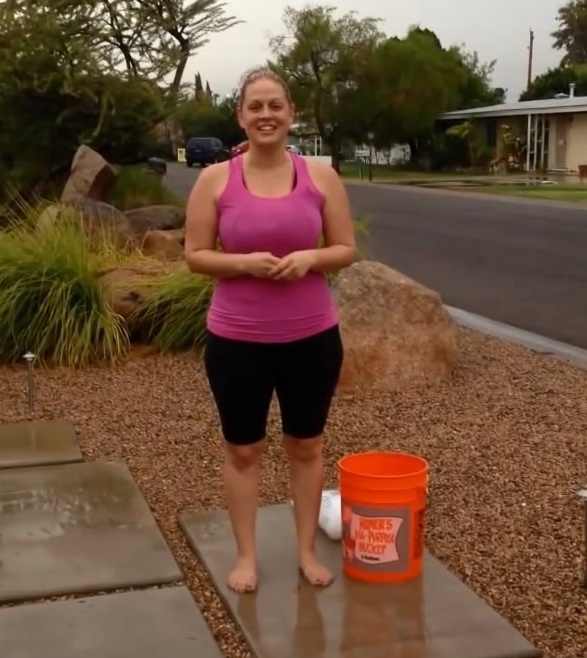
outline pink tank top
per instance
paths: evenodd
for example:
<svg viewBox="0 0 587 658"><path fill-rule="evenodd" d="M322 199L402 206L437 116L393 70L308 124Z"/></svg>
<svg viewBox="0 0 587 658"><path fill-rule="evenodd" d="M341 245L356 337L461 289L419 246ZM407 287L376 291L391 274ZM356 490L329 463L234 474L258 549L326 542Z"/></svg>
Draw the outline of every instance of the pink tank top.
<svg viewBox="0 0 587 658"><path fill-rule="evenodd" d="M292 281L275 281L246 276L216 280L207 320L209 332L222 337L244 341L274 343L296 341L336 326L339 316L325 275L310 271L303 279ZM303 157L291 154L296 172L293 191L285 196L277 198L258 197L249 192L244 182L242 156L230 160L227 184L218 201L218 234L223 250L227 253L269 252L278 257L283 257L294 251L318 248L322 230L322 210L323 197L312 181Z"/></svg>

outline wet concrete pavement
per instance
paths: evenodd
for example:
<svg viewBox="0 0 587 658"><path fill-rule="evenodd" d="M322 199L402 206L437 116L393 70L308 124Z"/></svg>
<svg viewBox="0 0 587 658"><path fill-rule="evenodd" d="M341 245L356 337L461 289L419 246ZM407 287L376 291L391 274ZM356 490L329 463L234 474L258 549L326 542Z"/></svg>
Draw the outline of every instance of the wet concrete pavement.
<svg viewBox="0 0 587 658"><path fill-rule="evenodd" d="M52 596L172 583L181 580L182 574L128 468L122 463L83 462L30 468L3 469L0 474L0 602L10 602Z"/></svg>
<svg viewBox="0 0 587 658"><path fill-rule="evenodd" d="M36 422L23 422L0 424L0 469L6 468L79 462L83 459L73 424L64 421Z"/></svg>
<svg viewBox="0 0 587 658"><path fill-rule="evenodd" d="M0 611L0 655L9 658L224 658L189 591L184 586L119 593L74 600L44 602L15 607Z"/></svg>
<svg viewBox="0 0 587 658"><path fill-rule="evenodd" d="M371 229L370 249L373 257L438 291L446 304L561 341L587 348L587 206L497 197L465 192L461 193L390 185L349 184L347 187L356 216L368 218ZM168 170L167 180L170 187L186 199L197 175L197 170L173 163Z"/></svg>
<svg viewBox="0 0 587 658"><path fill-rule="evenodd" d="M175 586L184 577L125 463L77 462L81 457L77 435L71 423L57 421L0 424L0 655L12 658L43 658L48 655L63 658L159 658L166 655L182 658L221 658L222 654L203 616L185 585ZM87 593L84 599L41 601L51 597L67 596ZM116 591L129 588L140 588L136 591Z"/></svg>
<svg viewBox="0 0 587 658"><path fill-rule="evenodd" d="M205 566L216 588L258 658L360 658L384 658L404 656L412 658L538 658L541 654L504 619L430 554L426 552L422 577L407 582L394 584L365 584L342 577L342 554L340 542L332 542L320 532L318 546L321 557L336 575L335 583L321 592L303 583L296 565L294 520L290 504L266 506L260 509L257 524L261 588L255 596L237 596L226 586L226 575L232 565L234 551L228 515L224 510L181 514L180 522L192 546ZM395 546L400 550L399 540Z"/></svg>

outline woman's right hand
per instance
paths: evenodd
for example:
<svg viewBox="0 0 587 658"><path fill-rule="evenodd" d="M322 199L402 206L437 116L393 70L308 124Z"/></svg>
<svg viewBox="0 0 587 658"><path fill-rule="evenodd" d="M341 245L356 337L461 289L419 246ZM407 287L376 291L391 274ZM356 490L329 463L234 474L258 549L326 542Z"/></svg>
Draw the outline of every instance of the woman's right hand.
<svg viewBox="0 0 587 658"><path fill-rule="evenodd" d="M268 252L256 252L245 255L244 268L247 274L259 278L269 278L269 274L273 269L281 260Z"/></svg>

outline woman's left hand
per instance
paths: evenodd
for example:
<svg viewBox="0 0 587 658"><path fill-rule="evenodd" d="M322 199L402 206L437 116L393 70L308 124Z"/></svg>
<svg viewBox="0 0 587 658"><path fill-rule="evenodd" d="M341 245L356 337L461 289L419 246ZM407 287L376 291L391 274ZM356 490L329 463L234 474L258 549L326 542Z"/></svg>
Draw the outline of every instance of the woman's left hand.
<svg viewBox="0 0 587 658"><path fill-rule="evenodd" d="M294 280L303 278L315 264L316 260L315 252L311 250L306 251L301 251L293 252L281 259L279 263L270 271L269 278L277 280Z"/></svg>

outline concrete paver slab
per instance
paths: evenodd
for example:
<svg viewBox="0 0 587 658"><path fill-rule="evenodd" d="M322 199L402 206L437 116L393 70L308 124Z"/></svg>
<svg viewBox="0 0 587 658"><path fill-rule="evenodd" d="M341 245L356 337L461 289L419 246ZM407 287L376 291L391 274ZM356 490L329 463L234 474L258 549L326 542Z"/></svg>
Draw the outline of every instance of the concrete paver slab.
<svg viewBox="0 0 587 658"><path fill-rule="evenodd" d="M173 587L111 594L83 599L54 602L33 603L0 610L0 655L13 658L223 658L203 617L186 587Z"/></svg>
<svg viewBox="0 0 587 658"><path fill-rule="evenodd" d="M539 658L541 652L533 648L529 642L436 559L427 552L423 577L405 584L369 585L346 579L341 572L341 546L320 534L319 549L322 557L337 575L335 583L325 590L316 590L301 581L296 565L293 516L289 505L276 505L259 509L258 533L260 574L260 589L256 595L236 595L226 587L226 576L234 558L234 547L227 515L224 511L180 514L180 523L193 548L205 565L222 597L258 658L306 658L313 656L324 658L386 658L399 655L414 658Z"/></svg>
<svg viewBox="0 0 587 658"><path fill-rule="evenodd" d="M181 572L156 524L140 491L126 466L120 463L84 463L0 470L0 601L10 601L64 594L91 592L129 587L169 583L181 579Z"/></svg>
<svg viewBox="0 0 587 658"><path fill-rule="evenodd" d="M5 468L66 463L79 462L83 459L73 424L66 421L25 421L16 423L0 424L0 469Z"/></svg>

